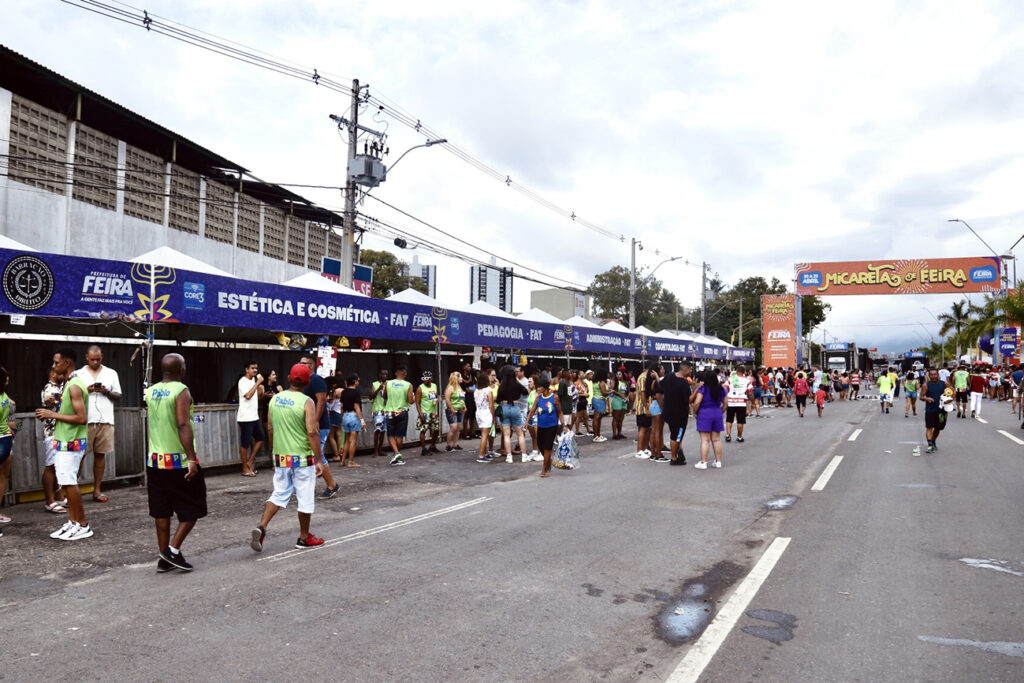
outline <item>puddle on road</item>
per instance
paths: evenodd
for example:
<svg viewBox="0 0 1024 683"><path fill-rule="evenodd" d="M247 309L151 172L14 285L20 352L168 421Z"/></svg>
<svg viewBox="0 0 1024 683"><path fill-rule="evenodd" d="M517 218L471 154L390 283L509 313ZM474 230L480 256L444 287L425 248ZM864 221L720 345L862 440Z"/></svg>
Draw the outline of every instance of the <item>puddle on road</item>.
<svg viewBox="0 0 1024 683"><path fill-rule="evenodd" d="M918 635L917 638L922 641L934 644L969 647L974 647L986 652L998 654L1013 657L1024 658L1024 643L1015 642L992 641L988 642L965 639L957 639L945 638L923 635Z"/></svg>
<svg viewBox="0 0 1024 683"><path fill-rule="evenodd" d="M702 575L684 583L678 597L665 596L667 604L657 615L655 619L658 636L670 644L681 644L693 641L700 636L715 616L717 598L743 575L744 570L739 565L726 561L718 563Z"/></svg>
<svg viewBox="0 0 1024 683"><path fill-rule="evenodd" d="M784 495L775 497L763 503L763 506L770 510L782 510L791 508L799 498L793 495Z"/></svg>
<svg viewBox="0 0 1024 683"><path fill-rule="evenodd" d="M916 489L928 489L951 488L955 488L955 485L945 484L936 484L914 483L908 483L906 484L895 484L896 487Z"/></svg>
<svg viewBox="0 0 1024 683"><path fill-rule="evenodd" d="M787 613L774 610L762 609L754 609L746 612L747 616L763 621L775 623L775 626L754 625L741 628L742 632L778 644L791 640L794 636L793 630L796 626L796 617Z"/></svg>
<svg viewBox="0 0 1024 683"><path fill-rule="evenodd" d="M1024 577L1024 572L1012 570L1008 567L1009 561L993 559L963 558L959 558L959 561L976 568L986 569L1009 574L1020 577Z"/></svg>

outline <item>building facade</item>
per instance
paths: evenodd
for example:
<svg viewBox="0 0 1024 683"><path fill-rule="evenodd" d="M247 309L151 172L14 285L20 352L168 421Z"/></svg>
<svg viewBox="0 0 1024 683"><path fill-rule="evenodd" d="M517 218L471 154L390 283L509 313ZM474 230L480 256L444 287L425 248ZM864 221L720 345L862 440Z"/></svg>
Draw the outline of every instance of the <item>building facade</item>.
<svg viewBox="0 0 1024 683"><path fill-rule="evenodd" d="M508 313L513 313L513 277L511 268L497 268L496 259L492 257L491 262L492 266L470 266L470 293L469 304L478 301L484 301Z"/></svg>

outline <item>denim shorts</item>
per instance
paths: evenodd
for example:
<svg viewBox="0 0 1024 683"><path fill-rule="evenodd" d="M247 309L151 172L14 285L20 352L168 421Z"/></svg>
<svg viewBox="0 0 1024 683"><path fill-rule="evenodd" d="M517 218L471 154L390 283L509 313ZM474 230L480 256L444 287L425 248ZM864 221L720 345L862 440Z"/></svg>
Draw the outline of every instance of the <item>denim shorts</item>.
<svg viewBox="0 0 1024 683"><path fill-rule="evenodd" d="M337 428L343 426L343 421L342 414L338 412L331 410L329 416L329 420L331 428Z"/></svg>
<svg viewBox="0 0 1024 683"><path fill-rule="evenodd" d="M362 432L362 427L361 422L356 412L354 411L350 411L342 414L342 427L344 432Z"/></svg>
<svg viewBox="0 0 1024 683"><path fill-rule="evenodd" d="M657 400L652 400L650 407L650 414L653 418L653 416L661 416L662 412L661 406Z"/></svg>
<svg viewBox="0 0 1024 683"><path fill-rule="evenodd" d="M513 404L503 403L502 407L501 422L502 426L509 426L513 428L519 428L525 426L525 417L517 403Z"/></svg>
<svg viewBox="0 0 1024 683"><path fill-rule="evenodd" d="M13 446L14 438L12 435L6 435L0 439L0 465L7 461L11 454Z"/></svg>
<svg viewBox="0 0 1024 683"><path fill-rule="evenodd" d="M596 414L605 414L607 409L607 404L605 398L592 398L593 412Z"/></svg>
<svg viewBox="0 0 1024 683"><path fill-rule="evenodd" d="M464 421L465 411L456 411L454 412L446 408L445 413L448 424L460 424Z"/></svg>

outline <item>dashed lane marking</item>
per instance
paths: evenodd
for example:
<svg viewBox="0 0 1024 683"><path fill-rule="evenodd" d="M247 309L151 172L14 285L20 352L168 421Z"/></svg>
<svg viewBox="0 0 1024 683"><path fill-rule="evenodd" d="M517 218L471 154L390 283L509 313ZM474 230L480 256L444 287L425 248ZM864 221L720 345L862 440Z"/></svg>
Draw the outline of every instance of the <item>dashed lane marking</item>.
<svg viewBox="0 0 1024 683"><path fill-rule="evenodd" d="M481 497L476 499L387 524L377 527L357 532L338 538L326 541L323 545L313 548L295 549L261 558L257 561L267 561L274 562L293 558L305 553L317 551L344 543L364 538L420 522L477 505L492 500L492 497Z"/></svg>
<svg viewBox="0 0 1024 683"><path fill-rule="evenodd" d="M667 679L667 683L695 683L699 678L764 582L768 577L790 542L792 538L776 537L765 552L698 640Z"/></svg>
<svg viewBox="0 0 1024 683"><path fill-rule="evenodd" d="M858 437L862 432L863 430L859 428L853 431L848 439L848 441L856 441Z"/></svg>
<svg viewBox="0 0 1024 683"><path fill-rule="evenodd" d="M1019 445L1024 445L1024 440L1022 440L1004 430L996 430L1001 434Z"/></svg>
<svg viewBox="0 0 1024 683"><path fill-rule="evenodd" d="M826 467L815 483L811 486L811 491L822 491L825 487L838 466L843 461L843 456L836 455Z"/></svg>
<svg viewBox="0 0 1024 683"><path fill-rule="evenodd" d="M988 421L979 417L974 418L979 422L983 424L988 424Z"/></svg>

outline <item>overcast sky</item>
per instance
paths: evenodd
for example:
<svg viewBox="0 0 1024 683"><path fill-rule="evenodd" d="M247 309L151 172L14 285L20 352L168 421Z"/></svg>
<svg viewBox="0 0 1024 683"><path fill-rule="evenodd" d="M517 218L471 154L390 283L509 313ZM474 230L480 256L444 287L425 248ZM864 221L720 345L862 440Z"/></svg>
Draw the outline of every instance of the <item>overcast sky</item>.
<svg viewBox="0 0 1024 683"><path fill-rule="evenodd" d="M670 254L708 262L728 285L752 274L792 281L794 262L807 261L986 255L985 246L951 217L967 221L1000 253L1024 233L1024 4L1020 0L955 2L502 2L294 2L153 0L143 6L152 13L267 52L346 82L355 78L487 164L591 222L644 243L637 263L650 269ZM326 115L347 113L348 101L333 91L278 76L52 0L0 0L1 43L250 169L267 182L343 185L345 146ZM629 248L543 208L438 147L411 152L373 194L472 242L561 278L584 284L612 265L629 265ZM834 297L825 329L840 340L902 352L938 334L931 312L946 311L957 296ZM468 265L420 251L421 262L439 264L439 298L453 306L468 303ZM670 262L656 274L688 306L699 305L700 269ZM396 121L367 112L361 122L387 132L392 159L424 138ZM418 231L416 224L368 199L361 211ZM300 193L326 206L341 207L339 194L309 190ZM528 308L530 284L516 281L516 310ZM366 247L395 249L388 241L367 236Z"/></svg>

